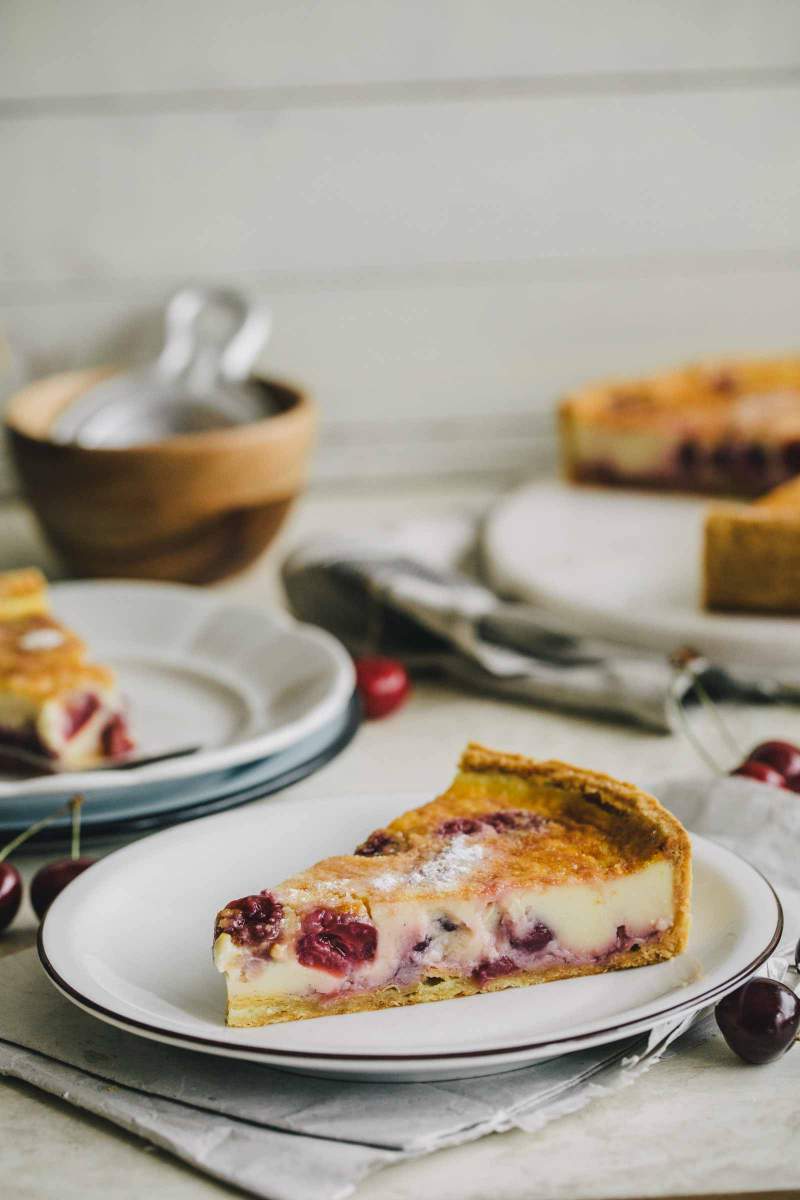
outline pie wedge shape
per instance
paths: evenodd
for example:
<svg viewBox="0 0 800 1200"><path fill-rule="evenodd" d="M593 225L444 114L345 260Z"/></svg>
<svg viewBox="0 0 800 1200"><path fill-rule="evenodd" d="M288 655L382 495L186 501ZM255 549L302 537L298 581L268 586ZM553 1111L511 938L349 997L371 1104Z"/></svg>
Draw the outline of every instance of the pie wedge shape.
<svg viewBox="0 0 800 1200"><path fill-rule="evenodd" d="M565 397L560 407L562 461L566 477L577 482L633 486L701 493L757 496L800 473L800 357L764 360L725 360L637 379L613 381L584 388Z"/></svg>
<svg viewBox="0 0 800 1200"><path fill-rule="evenodd" d="M45 578L36 569L24 569L0 574L0 761L4 750L21 749L49 758L55 765L76 770L128 754L134 746L115 676L109 667L88 661L86 645L76 634L50 615ZM16 765L11 754L5 762Z"/></svg>
<svg viewBox="0 0 800 1200"><path fill-rule="evenodd" d="M689 925L691 862L689 838L679 822L650 796L632 785L555 761L538 761L469 745L454 782L444 794L370 834L352 854L330 858L258 894L231 901L216 916L213 959L228 983L227 1023L233 1026L252 1026L419 1003L646 965L673 957L685 948Z"/></svg>

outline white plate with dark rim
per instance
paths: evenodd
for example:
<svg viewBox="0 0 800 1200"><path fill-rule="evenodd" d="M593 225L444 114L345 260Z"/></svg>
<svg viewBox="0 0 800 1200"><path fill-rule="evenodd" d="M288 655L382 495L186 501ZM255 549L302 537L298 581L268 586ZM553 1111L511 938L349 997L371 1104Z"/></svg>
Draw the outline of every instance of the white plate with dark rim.
<svg viewBox="0 0 800 1200"><path fill-rule="evenodd" d="M215 914L230 898L257 891L328 855L349 851L367 832L430 796L386 794L335 799L279 800L153 835L107 857L73 882L53 904L40 930L40 958L52 981L68 998L98 1018L142 1036L212 1054L249 1059L293 1071L331 1077L396 1081L464 1077L510 1070L555 1055L625 1038L713 1002L751 975L776 947L782 928L782 911L773 889L756 870L727 850L700 837L693 837L695 873L692 934L687 952L670 962L626 971L391 1010L314 1019L257 1029L229 1029L224 1025L225 983L212 965L210 947Z"/></svg>
<svg viewBox="0 0 800 1200"><path fill-rule="evenodd" d="M800 665L800 646L796 617L707 612L701 605L702 522L712 500L706 498L569 484L561 480L543 479L502 498L490 514L483 532L484 563L493 587L557 614L559 623L578 633L606 637L668 653L688 643L718 662L778 670Z"/></svg>
<svg viewBox="0 0 800 1200"><path fill-rule="evenodd" d="M0 802L25 800L31 821L49 811L58 798L79 791L89 793L129 790L151 784L176 783L226 770L270 756L322 730L345 710L354 689L354 669L349 655L336 639L324 631L273 611L230 602L224 595L176 584L91 581L54 584L51 590L53 613L86 639L92 659L109 663L118 673L140 756L157 755L188 746L200 746L195 754L122 770L87 771L20 779L0 774Z"/></svg>

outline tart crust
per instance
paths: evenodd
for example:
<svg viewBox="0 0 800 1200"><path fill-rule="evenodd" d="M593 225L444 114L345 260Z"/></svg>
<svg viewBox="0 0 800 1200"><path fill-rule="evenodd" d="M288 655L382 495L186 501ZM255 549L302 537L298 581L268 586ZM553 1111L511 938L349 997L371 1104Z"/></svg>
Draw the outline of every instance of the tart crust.
<svg viewBox="0 0 800 1200"><path fill-rule="evenodd" d="M559 411L563 470L574 482L723 494L755 499L754 503L716 505L707 515L704 528L702 604L710 610L800 614L800 462L800 357L764 360L724 360L634 380L611 381L582 389L564 398Z"/></svg>
<svg viewBox="0 0 800 1200"><path fill-rule="evenodd" d="M690 923L691 853L688 836L680 823L651 796L632 785L556 761L540 761L492 751L473 743L464 752L457 776L448 791L430 803L401 816L363 842L360 853L324 860L268 893L282 907L282 927L273 945L254 949L236 943L230 932L231 905L219 912L215 932L215 959L228 978L228 1024L247 1026L401 1006L641 966L671 958L684 950ZM559 961L547 950L541 962L517 961L506 974L482 975L459 960L422 962L414 979L399 974L378 986L360 988L343 978L343 986L327 992L311 989L285 994L271 986L270 962L283 963L295 953L304 914L323 905L365 921L375 919L419 905L457 908L475 901L502 908L509 896L554 894L563 886L612 887L658 864L668 864L672 880L669 922L598 957L586 956L580 961ZM488 851L463 875L442 883L429 864L438 862L447 821L483 828L461 837L465 847L484 843Z"/></svg>
<svg viewBox="0 0 800 1200"><path fill-rule="evenodd" d="M704 532L704 603L708 609L726 611L749 611L788 614L800 614L800 478L782 485L752 504L732 504L715 506L706 517Z"/></svg>
<svg viewBox="0 0 800 1200"><path fill-rule="evenodd" d="M45 614L48 610L48 606L45 577L36 567L18 569L0 573L0 621L6 621L38 614Z"/></svg>

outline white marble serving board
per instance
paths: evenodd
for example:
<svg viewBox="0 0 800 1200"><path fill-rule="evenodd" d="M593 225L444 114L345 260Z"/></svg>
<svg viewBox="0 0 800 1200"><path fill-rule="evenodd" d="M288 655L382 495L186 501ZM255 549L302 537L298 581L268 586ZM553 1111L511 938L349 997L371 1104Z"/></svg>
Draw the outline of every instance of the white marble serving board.
<svg viewBox="0 0 800 1200"><path fill-rule="evenodd" d="M708 613L701 606L702 525L708 499L574 485L550 478L520 489L498 503L487 521L484 536L485 565L491 582L499 590L557 613L561 622L581 633L611 638L668 652L685 644L693 645L716 661L744 663L771 669L800 668L800 618Z"/></svg>

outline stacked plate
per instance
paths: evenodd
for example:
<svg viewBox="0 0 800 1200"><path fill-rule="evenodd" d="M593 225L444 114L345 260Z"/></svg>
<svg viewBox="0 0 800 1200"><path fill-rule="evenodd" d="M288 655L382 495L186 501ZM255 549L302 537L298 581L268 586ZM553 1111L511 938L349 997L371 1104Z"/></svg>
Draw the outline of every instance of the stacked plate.
<svg viewBox="0 0 800 1200"><path fill-rule="evenodd" d="M54 614L87 640L93 658L114 666L127 699L139 757L148 757L195 748L192 753L142 765L22 779L0 773L0 836L25 828L78 791L86 796L82 820L86 836L114 836L142 831L227 808L273 792L305 776L333 757L352 737L359 722L352 663L345 649L327 633L271 611L230 602L222 596L172 584L84 582L53 585L51 592ZM63 837L66 817L48 827L49 834Z"/></svg>

